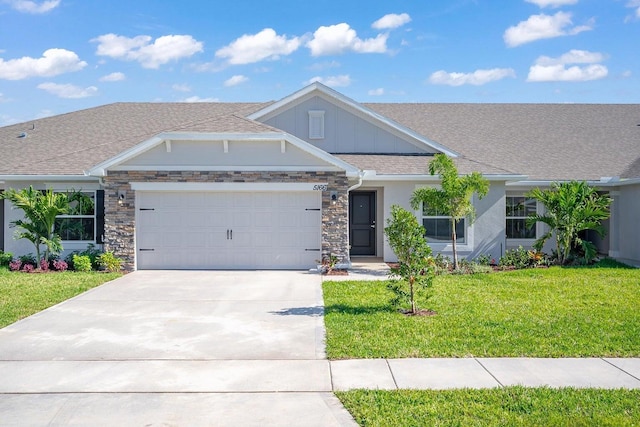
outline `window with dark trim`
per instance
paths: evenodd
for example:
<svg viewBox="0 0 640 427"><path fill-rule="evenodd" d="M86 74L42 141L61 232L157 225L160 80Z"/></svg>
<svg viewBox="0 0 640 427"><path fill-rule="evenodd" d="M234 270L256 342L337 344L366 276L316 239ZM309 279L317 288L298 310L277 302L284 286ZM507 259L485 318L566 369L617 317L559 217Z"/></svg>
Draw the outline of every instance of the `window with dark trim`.
<svg viewBox="0 0 640 427"><path fill-rule="evenodd" d="M422 223L426 231L425 237L429 243L452 243L452 226L451 217L445 215L433 208L430 208L427 204L423 204L422 215ZM462 219L456 223L456 239L457 243L466 243L466 219Z"/></svg>
<svg viewBox="0 0 640 427"><path fill-rule="evenodd" d="M527 227L526 221L528 216L537 213L536 200L522 196L506 196L506 237L509 239L536 239L536 228L535 224Z"/></svg>
<svg viewBox="0 0 640 427"><path fill-rule="evenodd" d="M66 193L69 199L70 208L68 213L57 217L55 223L55 231L60 236L63 241L86 241L95 242L96 238L96 192L91 191L89 192L72 192Z"/></svg>

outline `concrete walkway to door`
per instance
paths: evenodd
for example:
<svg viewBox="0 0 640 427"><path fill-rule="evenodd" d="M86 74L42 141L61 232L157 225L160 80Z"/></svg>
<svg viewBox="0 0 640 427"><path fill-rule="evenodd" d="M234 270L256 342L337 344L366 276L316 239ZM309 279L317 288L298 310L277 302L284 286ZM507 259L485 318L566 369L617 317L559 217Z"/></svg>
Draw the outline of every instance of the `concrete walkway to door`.
<svg viewBox="0 0 640 427"><path fill-rule="evenodd" d="M321 280L319 275L292 271L140 271L125 276L0 330L0 425L33 426L138 425L215 426L356 426L355 422L332 393L329 361L325 359Z"/></svg>

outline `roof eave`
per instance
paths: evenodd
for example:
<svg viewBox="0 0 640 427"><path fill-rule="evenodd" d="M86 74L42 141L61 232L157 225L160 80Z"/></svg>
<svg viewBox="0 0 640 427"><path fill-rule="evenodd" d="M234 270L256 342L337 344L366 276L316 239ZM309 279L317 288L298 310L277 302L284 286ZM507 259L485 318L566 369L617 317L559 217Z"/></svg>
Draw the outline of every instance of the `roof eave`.
<svg viewBox="0 0 640 427"><path fill-rule="evenodd" d="M98 177L76 174L78 175L68 174L60 175L59 173L55 175L0 175L0 182L3 181L15 182L18 181L96 181Z"/></svg>
<svg viewBox="0 0 640 427"><path fill-rule="evenodd" d="M378 174L371 170L363 179L365 181L407 181L430 182L440 182L441 180L440 175L416 174ZM517 182L525 179L528 177L524 175L498 174L483 174L484 178L491 182Z"/></svg>

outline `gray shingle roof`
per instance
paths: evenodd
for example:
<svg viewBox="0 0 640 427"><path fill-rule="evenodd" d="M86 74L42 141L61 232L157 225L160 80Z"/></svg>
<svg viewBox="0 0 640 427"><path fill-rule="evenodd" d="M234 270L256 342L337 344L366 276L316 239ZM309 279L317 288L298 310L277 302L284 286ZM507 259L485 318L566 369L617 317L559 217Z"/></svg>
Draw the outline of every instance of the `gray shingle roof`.
<svg viewBox="0 0 640 427"><path fill-rule="evenodd" d="M606 176L640 177L640 105L520 104L362 104L367 107L462 155L456 162L461 173L479 171L485 174L511 174L527 175L534 180L599 179ZM117 103L0 128L0 175L77 175L135 145L163 132L262 133L279 131L270 126L246 119L247 115L266 107L271 103ZM345 155L337 156L361 169L374 169L380 174L425 174L427 158L416 156ZM27 133L26 138L17 138L23 132Z"/></svg>
<svg viewBox="0 0 640 427"><path fill-rule="evenodd" d="M563 180L576 179L597 180L602 177L617 176L627 178L640 177L640 104L617 105L613 104L363 104L367 107L413 130L478 162L526 175L533 180Z"/></svg>
<svg viewBox="0 0 640 427"><path fill-rule="evenodd" d="M31 122L0 128L0 175L61 175L66 174L79 175L93 166L112 157L125 150L162 132L176 131L191 132L226 132L230 133L275 132L275 128L244 118L249 113L267 105L263 103L116 103L66 114L35 120ZM24 132L28 135L24 139L17 136Z"/></svg>

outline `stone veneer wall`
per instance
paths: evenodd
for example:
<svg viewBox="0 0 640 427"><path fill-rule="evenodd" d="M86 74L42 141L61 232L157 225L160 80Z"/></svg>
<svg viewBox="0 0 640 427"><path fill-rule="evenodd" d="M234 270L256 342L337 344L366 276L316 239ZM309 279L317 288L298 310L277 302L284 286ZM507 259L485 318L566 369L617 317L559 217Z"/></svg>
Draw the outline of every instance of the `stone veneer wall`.
<svg viewBox="0 0 640 427"><path fill-rule="evenodd" d="M110 171L104 179L105 193L105 238L104 245L105 251L113 251L115 255L123 259L125 270L130 271L134 270L135 252L135 191L131 189L130 182L164 182L275 183L290 182L328 183L328 190L322 193L322 252L337 255L341 262L349 260L348 213L348 181L344 172L229 172L203 171ZM337 192L337 200L333 203L330 198L332 190ZM118 194L125 193L125 199L119 204Z"/></svg>

